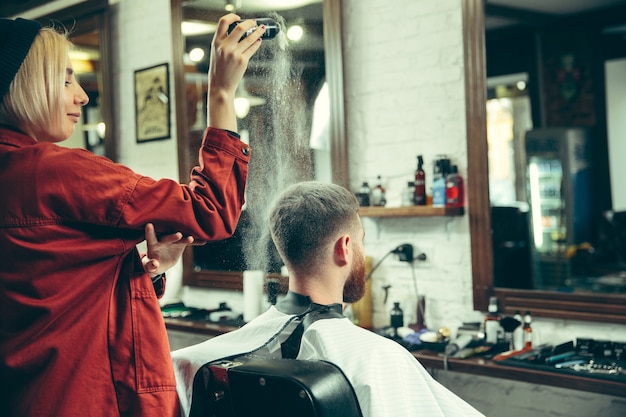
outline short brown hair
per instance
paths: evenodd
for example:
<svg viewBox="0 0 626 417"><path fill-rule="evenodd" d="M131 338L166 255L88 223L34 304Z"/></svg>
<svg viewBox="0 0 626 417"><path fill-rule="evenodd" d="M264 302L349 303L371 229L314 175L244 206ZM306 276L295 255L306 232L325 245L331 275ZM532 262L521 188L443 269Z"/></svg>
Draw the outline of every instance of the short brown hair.
<svg viewBox="0 0 626 417"><path fill-rule="evenodd" d="M333 249L327 246L335 236L347 232L352 233L356 232L359 222L358 212L359 204L353 193L338 185L312 181L308 181L291 185L276 199L270 214L270 229L273 241L280 255L288 268L307 270L314 268L314 261L326 255L325 251Z"/></svg>

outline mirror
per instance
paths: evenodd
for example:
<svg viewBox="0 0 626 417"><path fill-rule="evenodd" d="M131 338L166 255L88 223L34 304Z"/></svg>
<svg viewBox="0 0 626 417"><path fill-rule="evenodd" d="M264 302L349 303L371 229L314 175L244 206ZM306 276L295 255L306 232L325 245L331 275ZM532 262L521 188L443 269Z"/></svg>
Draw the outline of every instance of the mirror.
<svg viewBox="0 0 626 417"><path fill-rule="evenodd" d="M12 2L3 3L0 7L0 16L16 16L38 20L44 25L49 25L51 21L62 25L70 31L70 38L76 47L71 56L77 79L89 97L89 103L84 109L82 118L76 126L74 134L59 145L76 148L83 148L113 160L117 159L117 145L114 140L107 140L107 132L114 132L111 91L111 71L102 71L101 68L109 68L108 61L110 55L108 1L104 0L89 0L71 7L61 9L52 5L43 7L46 1Z"/></svg>
<svg viewBox="0 0 626 417"><path fill-rule="evenodd" d="M497 296L502 310L510 315L516 310L530 310L538 316L568 319L622 323L626 317L626 295L623 291L571 288L565 291L565 285L539 286L534 282L516 287L505 280L506 275L514 275L513 268L498 277L493 275L502 258L497 253L498 220L492 213L490 197L484 190L490 186L488 134L488 113L486 105L488 98L488 75L494 71L492 64L498 59L490 60L494 39L491 32L485 33L486 19L493 23L495 13L500 21L514 18L533 23L533 27L518 27L519 33L526 33L526 43L538 49L525 55L519 44L508 43L507 57L510 70L515 61L528 64L526 72L515 68L507 73L526 73L530 100L529 118L534 127L592 125L594 133L592 148L595 182L593 188L597 195L592 198L595 219L599 218L602 211L612 208L607 165L606 115L611 111L604 106L604 62L608 55L599 55L602 49L609 46L609 38L602 38L602 31L626 23L623 0L612 3L621 3L620 9L559 19L555 17L522 11L494 4L500 1L487 2L486 8L481 0L465 0L463 4L466 51L466 87L468 140L468 199L472 253L474 292L474 306L477 310L486 311L489 296ZM593 79L595 96L591 100L593 120L562 116L565 111L573 112L573 99L582 95L580 88L575 81L580 80L581 74L576 74L569 84L564 82L552 93L564 96L560 106L549 106L549 93L539 87L546 78L537 76L545 67L546 61L554 60L546 43L547 36L558 34L558 22L566 22L574 31L588 30L585 40L598 43L604 46L590 49L594 64L588 64L598 77ZM552 63L562 67L551 69L566 82L579 67L570 65L572 61ZM517 185L513 182L513 193L533 188ZM527 145L514 147L528 152L535 151ZM566 245L558 249L563 253L572 248ZM520 182L524 184L532 177L524 175ZM527 275L532 275L534 266L529 265ZM568 254L573 259L580 254L575 251ZM512 223L508 222L504 225L512 230ZM614 280L619 286L621 277ZM591 241L600 248L599 242ZM519 41L521 36L511 38Z"/></svg>
<svg viewBox="0 0 626 417"><path fill-rule="evenodd" d="M267 207L268 199L257 191L264 187L257 182L272 178L275 186L281 187L281 181L276 181L279 171L287 169L300 181L313 178L348 185L347 162L343 108L343 81L341 35L341 12L339 0L303 0L290 3L289 8L274 9L279 3L264 0L248 1L235 11L243 18L268 17L278 20L285 35L292 26L298 24L305 31L300 41L287 39L287 46L281 43L287 38L264 41L260 51L252 58L237 97L247 99L247 105L239 116L238 125L243 140L248 140L256 157L251 160L246 199L249 206ZM175 86L177 101L177 126L179 142L179 165L181 181L186 182L195 160L206 122L206 73L213 31L219 18L227 13L224 1L210 0L172 1L173 26L183 28L179 34L175 29L174 56L181 58L174 61ZM254 210L245 210L233 238L185 251L183 262L183 281L184 285L242 290L242 269L261 269L279 278L281 265L271 245L249 248L241 237L248 230L258 231ZM330 107L326 112L326 136L314 146L316 126L313 119L319 108L315 103L323 98ZM251 264L250 253L266 255L268 264ZM281 147L276 138L291 138L292 143ZM271 113L281 114L281 120L271 120ZM197 36L188 31L191 27L200 30ZM255 140L263 140L263 146L255 146Z"/></svg>

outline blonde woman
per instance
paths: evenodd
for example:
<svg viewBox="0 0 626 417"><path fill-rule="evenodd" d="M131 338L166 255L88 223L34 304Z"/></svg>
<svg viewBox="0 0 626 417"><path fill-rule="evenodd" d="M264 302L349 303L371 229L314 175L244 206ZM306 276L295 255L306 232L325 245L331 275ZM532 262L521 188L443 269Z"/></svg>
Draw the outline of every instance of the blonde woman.
<svg viewBox="0 0 626 417"><path fill-rule="evenodd" d="M6 416L173 416L179 413L169 347L155 289L162 290L161 268L150 260L145 269L135 245L143 240L145 224L150 224L147 235L179 233L169 240L183 247L194 239L201 241L223 239L233 234L242 208L250 154L248 146L239 140L233 103L236 89L251 56L259 49L263 26L238 43L245 32L256 25L252 20L243 22L228 36L227 27L240 18L231 14L220 19L213 42L209 72L208 125L188 186L166 179L157 181L83 150L69 149L55 145L71 136L89 98L76 81L68 53L72 46L65 34L30 20L0 18L0 240L0 406ZM172 264L167 260L162 260L162 268Z"/></svg>

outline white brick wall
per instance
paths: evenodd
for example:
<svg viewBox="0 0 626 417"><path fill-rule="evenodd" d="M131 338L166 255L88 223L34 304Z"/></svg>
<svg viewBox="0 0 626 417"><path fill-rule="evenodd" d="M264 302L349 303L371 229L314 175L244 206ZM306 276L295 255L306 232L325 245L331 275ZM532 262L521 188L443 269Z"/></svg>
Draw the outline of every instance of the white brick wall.
<svg viewBox="0 0 626 417"><path fill-rule="evenodd" d="M345 57L347 126L349 140L351 186L356 189L362 181L374 182L377 175L382 175L387 191L389 206L400 206L400 195L414 175L418 153L424 156L428 191L432 183L432 162L437 154L447 154L463 175L466 170L464 81L463 72L463 51L460 0L437 2L426 0L411 0L388 2L372 0L344 0ZM399 244L412 243L417 253L425 252L429 259L430 268L416 267L416 274L419 293L426 296L427 324L431 327L447 326L454 328L471 317L479 319L480 315L473 314L471 290L471 267L468 219L464 217L452 219L364 219L367 252L377 260ZM388 325L388 313L394 301L400 301L405 313L405 323L413 322L415 315L415 293L412 272L409 265L390 256L373 275L375 326ZM382 303L381 285L391 285L387 304Z"/></svg>
<svg viewBox="0 0 626 417"><path fill-rule="evenodd" d="M172 178L178 180L178 173L175 110L175 97L173 91L172 54L172 29L169 0L119 0L112 8L113 43L114 55L118 58L112 60L114 91L119 93L114 95L117 126L116 136L118 140L120 162L143 174L157 178ZM136 143L134 81L134 74L136 70L153 66L168 62L170 74L170 101L171 139L140 143Z"/></svg>

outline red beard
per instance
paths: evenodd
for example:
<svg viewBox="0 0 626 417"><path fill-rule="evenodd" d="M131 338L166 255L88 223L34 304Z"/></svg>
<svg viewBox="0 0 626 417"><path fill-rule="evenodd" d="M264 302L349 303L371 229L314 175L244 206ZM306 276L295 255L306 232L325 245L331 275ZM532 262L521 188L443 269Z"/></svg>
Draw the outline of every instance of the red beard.
<svg viewBox="0 0 626 417"><path fill-rule="evenodd" d="M352 303L358 301L364 296L366 288L365 275L365 260L361 253L355 255L354 260L350 274L344 286L343 293L343 301L346 303Z"/></svg>

